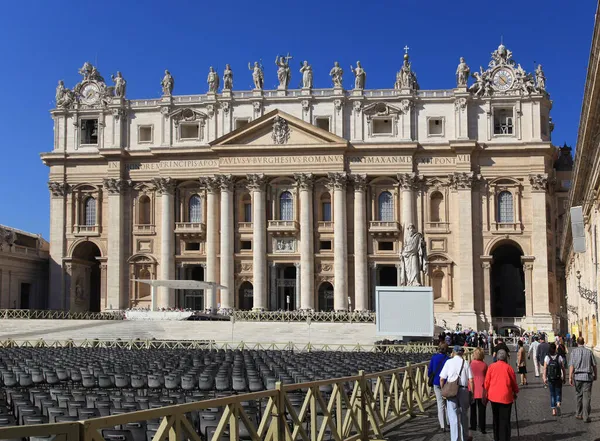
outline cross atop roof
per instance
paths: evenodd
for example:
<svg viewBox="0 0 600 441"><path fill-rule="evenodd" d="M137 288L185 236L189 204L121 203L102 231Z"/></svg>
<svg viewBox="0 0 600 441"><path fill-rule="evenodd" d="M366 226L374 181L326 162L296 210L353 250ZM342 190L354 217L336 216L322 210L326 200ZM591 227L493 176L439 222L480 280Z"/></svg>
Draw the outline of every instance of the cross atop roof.
<svg viewBox="0 0 600 441"><path fill-rule="evenodd" d="M410 48L406 45L405 46L403 49L405 50L405 54L408 54L408 52Z"/></svg>

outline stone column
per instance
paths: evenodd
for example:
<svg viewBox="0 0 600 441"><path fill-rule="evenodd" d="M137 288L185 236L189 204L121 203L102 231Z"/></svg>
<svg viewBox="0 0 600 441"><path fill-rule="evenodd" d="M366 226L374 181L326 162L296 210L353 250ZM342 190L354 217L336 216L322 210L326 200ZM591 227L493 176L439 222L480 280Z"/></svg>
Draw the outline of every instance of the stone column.
<svg viewBox="0 0 600 441"><path fill-rule="evenodd" d="M252 193L253 223L253 310L265 310L267 306L266 255L267 250L265 192L265 186L266 180L263 174L251 174L247 176L249 183L249 188Z"/></svg>
<svg viewBox="0 0 600 441"><path fill-rule="evenodd" d="M108 245L107 249L108 253L107 270L107 303L109 309L124 309L128 306L122 296L127 292L122 285L123 255L122 242L123 244L123 202L122 193L124 190L124 181L118 178L105 178L103 181L104 189L108 194Z"/></svg>
<svg viewBox="0 0 600 441"><path fill-rule="evenodd" d="M473 172L454 173L451 178L451 184L458 194L457 202L460 215L460 227L457 232L457 248L459 251L458 258L459 262L457 266L458 272L458 283L457 287L460 294L460 303L458 307L459 312L468 318L469 316L473 315L473 322L463 323L467 326L476 326L475 316L475 310L477 303L475 298L474 285L473 232L472 189L474 176Z"/></svg>
<svg viewBox="0 0 600 441"><path fill-rule="evenodd" d="M295 310L299 310L301 308L301 304L300 297L302 290L302 281L301 277L302 273L301 263L295 262L297 263L294 263L296 270L296 276L295 299L295 303L294 308Z"/></svg>
<svg viewBox="0 0 600 441"><path fill-rule="evenodd" d="M414 189L417 179L417 175L414 173L402 173L397 175L399 183L401 199L401 220L400 218L404 233L407 229L408 225L415 225L416 228L414 209Z"/></svg>
<svg viewBox="0 0 600 441"><path fill-rule="evenodd" d="M300 296L300 305L299 309L314 309L314 240L313 217L313 185L314 179L312 173L303 173L294 175L299 188L300 208L300 263L301 275L300 284L297 288L297 291Z"/></svg>
<svg viewBox="0 0 600 441"><path fill-rule="evenodd" d="M525 316L527 317L531 317L538 311L534 308L533 289L533 280L534 260L536 260L536 256L522 256L521 261L523 265L525 290L525 309L526 307Z"/></svg>
<svg viewBox="0 0 600 441"><path fill-rule="evenodd" d="M354 259L355 267L354 271L355 285L354 294L355 298L354 302L355 306L355 310L360 311L368 310L369 298L367 263L367 228L365 198L366 175L362 174L352 175L352 181L354 185Z"/></svg>
<svg viewBox="0 0 600 441"><path fill-rule="evenodd" d="M274 262L270 262L269 268L270 274L270 300L268 309L272 310L276 310L277 298L277 281L276 283L277 275L277 264Z"/></svg>
<svg viewBox="0 0 600 441"><path fill-rule="evenodd" d="M483 310L485 318L490 325L492 324L491 305L491 265L493 262L493 256L480 256L483 273Z"/></svg>
<svg viewBox="0 0 600 441"><path fill-rule="evenodd" d="M375 289L377 285L377 263L372 261L369 265L370 270L370 274L371 296L373 304L371 306L371 310L375 311L376 310L375 299ZM367 302L368 306L369 302Z"/></svg>
<svg viewBox="0 0 600 441"><path fill-rule="evenodd" d="M62 309L67 309L65 283L63 269L63 259L65 256L66 212L67 202L68 184L63 182L49 181L48 187L51 193L50 208L50 247L49 274L50 282L48 308L57 310Z"/></svg>
<svg viewBox="0 0 600 441"><path fill-rule="evenodd" d="M217 252L219 240L218 209L218 201L217 194L219 190L219 180L214 177L211 177L200 180L207 190L207 198L206 205L207 209L206 224L206 239L205 243L206 255L206 264L205 281L210 282L218 282L218 263ZM205 292L205 308L213 311L217 309L217 300L214 289L207 289Z"/></svg>
<svg viewBox="0 0 600 441"><path fill-rule="evenodd" d="M158 194L161 198L161 238L159 272L159 280L172 280L174 276L174 197L175 181L170 178L154 178L153 182L157 189ZM174 301L173 290L166 287L159 287L157 303L157 308L174 306ZM110 254L109 257L109 280L111 276L110 273Z"/></svg>
<svg viewBox="0 0 600 441"><path fill-rule="evenodd" d="M535 322L540 325L541 330L552 331L552 318L550 314L548 278L548 242L546 220L546 195L548 178L546 174L529 175L531 187L532 227L531 242L532 246L531 253L535 258L535 263L532 273L532 285L533 313Z"/></svg>
<svg viewBox="0 0 600 441"><path fill-rule="evenodd" d="M348 281L347 254L347 224L346 201L346 188L347 176L344 171L339 173L329 173L330 186L333 191L334 214L333 218L334 224L334 307L335 311L344 311L348 309L348 289L347 285Z"/></svg>
<svg viewBox="0 0 600 441"><path fill-rule="evenodd" d="M228 288L221 290L221 309L229 310L234 308L234 292L235 288L234 281L234 240L233 217L233 189L234 179L229 175L221 175L219 178L221 193L221 209L220 256L220 283Z"/></svg>

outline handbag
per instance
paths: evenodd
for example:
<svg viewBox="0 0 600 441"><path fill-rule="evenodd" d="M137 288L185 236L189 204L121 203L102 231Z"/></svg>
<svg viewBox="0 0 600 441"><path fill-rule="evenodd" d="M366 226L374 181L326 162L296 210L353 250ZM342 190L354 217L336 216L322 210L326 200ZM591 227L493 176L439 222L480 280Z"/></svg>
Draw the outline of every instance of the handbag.
<svg viewBox="0 0 600 441"><path fill-rule="evenodd" d="M463 360L458 376L456 380L451 382L449 381L445 382L441 390L442 397L447 399L454 398L457 396L459 388L459 384L461 376L465 361Z"/></svg>
<svg viewBox="0 0 600 441"><path fill-rule="evenodd" d="M439 375L443 366L443 363L440 363L436 372L431 372L429 373L428 384L429 387L433 387L433 383L435 376Z"/></svg>

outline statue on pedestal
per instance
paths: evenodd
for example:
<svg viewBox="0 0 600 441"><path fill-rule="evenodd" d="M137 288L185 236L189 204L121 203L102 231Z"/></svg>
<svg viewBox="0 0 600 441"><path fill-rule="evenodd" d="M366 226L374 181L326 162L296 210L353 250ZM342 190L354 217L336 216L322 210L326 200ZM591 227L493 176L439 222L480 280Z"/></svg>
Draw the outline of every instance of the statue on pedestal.
<svg viewBox="0 0 600 441"><path fill-rule="evenodd" d="M171 96L174 86L174 79L168 70L165 70L165 74L161 82L164 97L165 96Z"/></svg>
<svg viewBox="0 0 600 441"><path fill-rule="evenodd" d="M75 97L73 92L69 89L65 88L63 80L59 80L56 90L55 99L57 107L65 108L69 108L74 103Z"/></svg>
<svg viewBox="0 0 600 441"><path fill-rule="evenodd" d="M470 72L470 68L466 63L464 58L460 56L460 62L457 68L456 73L457 87L466 87L468 80Z"/></svg>
<svg viewBox="0 0 600 441"><path fill-rule="evenodd" d="M364 69L362 67L360 61L357 61L357 65L355 69L352 65L350 68L352 72L355 76L355 89L364 89L366 84L366 73Z"/></svg>
<svg viewBox="0 0 600 441"><path fill-rule="evenodd" d="M540 63L535 70L536 83L536 87L538 91L544 91L546 90L546 86L545 84L546 78L541 65Z"/></svg>
<svg viewBox="0 0 600 441"><path fill-rule="evenodd" d="M257 60L252 67L250 63L248 63L248 67L252 72L252 76L255 88L255 90L262 90L264 86L264 76L262 66Z"/></svg>
<svg viewBox="0 0 600 441"><path fill-rule="evenodd" d="M313 74L311 65L308 64L308 61L304 61L301 65L300 71L302 74L302 87L305 88L312 88L313 86Z"/></svg>
<svg viewBox="0 0 600 441"><path fill-rule="evenodd" d="M119 71L118 71L116 76L112 75L111 76L112 81L115 83L114 89L114 93L115 97L119 98L123 98L125 97L126 87L126 81L122 76L121 72Z"/></svg>
<svg viewBox="0 0 600 441"><path fill-rule="evenodd" d="M341 88L343 87L342 83L343 77L343 69L339 66L339 62L335 61L337 62L334 62L334 67L331 69L330 74L333 84L334 88Z"/></svg>
<svg viewBox="0 0 600 441"><path fill-rule="evenodd" d="M421 272L426 273L428 269L427 253L426 248L426 244L422 234L418 232L413 224L409 224L406 231L402 250L400 255L401 265L401 270L402 268L399 286L423 286L421 276Z"/></svg>
<svg viewBox="0 0 600 441"><path fill-rule="evenodd" d="M220 80L218 74L215 72L213 67L211 66L209 69L208 77L207 78L207 82L209 86L209 93L217 93L219 85Z"/></svg>
<svg viewBox="0 0 600 441"><path fill-rule="evenodd" d="M231 90L233 87L233 74L229 64L226 64L226 66L223 75L223 82L224 82L223 86L223 90Z"/></svg>
<svg viewBox="0 0 600 441"><path fill-rule="evenodd" d="M279 83L278 89L287 90L291 79L291 73L289 65L289 60L293 58L289 54L286 56L277 56L274 63L278 66L277 75Z"/></svg>

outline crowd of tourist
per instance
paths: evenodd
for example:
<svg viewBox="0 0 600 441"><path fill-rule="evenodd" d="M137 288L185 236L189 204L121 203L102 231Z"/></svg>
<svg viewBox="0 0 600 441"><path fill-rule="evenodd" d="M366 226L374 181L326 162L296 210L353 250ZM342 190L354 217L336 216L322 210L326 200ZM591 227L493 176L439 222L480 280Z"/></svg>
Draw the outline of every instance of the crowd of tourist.
<svg viewBox="0 0 600 441"><path fill-rule="evenodd" d="M536 377L541 377L544 387L549 390L552 416L561 416L562 388L567 382L576 389L576 419L590 423L592 382L597 378L596 360L591 350L586 348L582 337L575 338L576 348L572 347L572 335L556 336L553 342L547 342L548 336L543 333L529 333L514 337L516 341L516 354L513 368L510 349L502 337L494 339L491 334L462 331L446 332L439 335L438 351L429 362L429 383L435 393L440 431L449 432L451 441L472 441L471 432L478 430L486 434L486 409L489 401L493 419L493 440L498 441L511 440L511 420L512 410L521 387L527 386L527 359L532 360ZM464 357L465 351L475 345L470 362ZM489 365L485 362L486 347L490 349L492 361ZM520 385L516 382L519 373Z"/></svg>

